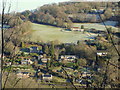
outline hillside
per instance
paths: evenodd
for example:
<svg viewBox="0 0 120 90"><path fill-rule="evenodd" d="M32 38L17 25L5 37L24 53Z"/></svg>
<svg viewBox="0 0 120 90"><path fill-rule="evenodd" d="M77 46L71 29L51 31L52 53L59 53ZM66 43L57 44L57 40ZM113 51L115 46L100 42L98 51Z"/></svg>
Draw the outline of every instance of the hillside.
<svg viewBox="0 0 120 90"><path fill-rule="evenodd" d="M93 36L89 36L86 32L86 34L81 33L83 32L76 32L66 31L62 31L61 32L62 28L59 28L51 26L39 24L32 23L34 24L32 24L33 32L31 39L33 41L41 41L45 42L52 41L58 41L62 43L72 43L70 42L75 43L77 43L78 40L84 40L90 38L88 37L92 37Z"/></svg>
<svg viewBox="0 0 120 90"><path fill-rule="evenodd" d="M101 21L98 15L97 15L99 12L103 20L113 20L117 15L117 3L105 2L81 2L77 3L69 2L63 2L65 3L54 4L50 4L44 5L38 8L33 11L31 11L27 10L21 13L21 18L24 20L30 20L32 22L42 24L50 25L60 27L65 27L70 28L72 25L72 23L79 23L84 22L84 23L88 22L86 23L95 22L93 23L97 22L101 22ZM65 24L66 22L67 24L67 25Z"/></svg>

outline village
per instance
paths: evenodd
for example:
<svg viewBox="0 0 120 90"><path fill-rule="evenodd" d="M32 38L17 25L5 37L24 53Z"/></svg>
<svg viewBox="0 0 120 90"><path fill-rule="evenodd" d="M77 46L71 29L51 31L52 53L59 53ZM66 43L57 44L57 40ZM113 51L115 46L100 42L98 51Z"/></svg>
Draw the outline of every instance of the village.
<svg viewBox="0 0 120 90"><path fill-rule="evenodd" d="M70 88L74 89L81 88L111 88L118 87L119 83L119 77L118 73L119 69L118 62L119 64L119 49L118 51L120 37L119 34L119 20L116 19L119 18L118 10L119 8L118 6L119 4L115 2L78 2L80 3L72 2L61 2L57 3L51 3L43 5L33 10L26 10L21 12L11 13L5 13L3 8L3 13L0 14L3 18L1 19L0 26L2 32L0 32L2 36L0 39L3 40L1 42L0 54L1 60L0 65L1 63L2 79L2 85L3 89L6 88L66 88L64 89Z"/></svg>
<svg viewBox="0 0 120 90"><path fill-rule="evenodd" d="M72 81L72 82L77 83L82 86L90 85L93 83L94 77L96 71L100 70L100 68L99 66L95 67L96 66L94 61L91 62L90 66L86 64L88 63L84 63L85 60L79 62L81 63L80 66L78 60L81 59L83 59L74 54L65 54L64 51L64 49L60 56L59 54L57 57L58 58L51 58L53 57L49 55L48 52L45 51L45 45L36 43L28 43L30 44L23 42L25 43L22 43L20 51L16 59L13 61L9 59L9 56L4 56L5 62L4 66L5 70L9 70L10 66L12 66L12 72L16 74L17 78L31 78L35 80L36 80L37 77L37 82L48 82L55 83L53 82L64 83L68 83ZM104 58L109 58L108 56L108 52L104 49L100 49L95 53L94 53L96 56ZM90 44L88 45L95 45L95 41L94 44L93 43L88 43ZM67 46L73 45L71 44L63 44ZM65 71L69 76L69 78L67 77ZM51 63L52 60L52 66L48 65ZM84 42L87 44L88 41L87 41ZM48 45L50 49L50 44L48 44ZM83 62L83 65L81 65L82 63ZM73 46L75 46L74 44ZM90 42L90 39L89 41Z"/></svg>

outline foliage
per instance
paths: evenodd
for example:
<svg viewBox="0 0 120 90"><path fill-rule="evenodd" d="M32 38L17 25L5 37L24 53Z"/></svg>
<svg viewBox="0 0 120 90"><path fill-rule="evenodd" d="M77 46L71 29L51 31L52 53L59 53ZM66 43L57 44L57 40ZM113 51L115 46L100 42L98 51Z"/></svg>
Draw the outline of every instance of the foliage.
<svg viewBox="0 0 120 90"><path fill-rule="evenodd" d="M104 20L110 18L112 16L111 12L112 14L111 6L114 7L115 7L115 3L109 3L109 7L106 9L105 10L105 5L107 4L98 2L91 3L87 2L87 3L82 2L78 3L74 3L68 2L70 3L63 3L65 2L61 3L57 4L59 5L55 4L50 4L42 6L36 9L34 10L36 11L31 12L28 10L25 11L21 13L21 18L27 20L29 20L33 22L45 24L50 25L61 27L71 28L72 24L72 22L97 22L97 18L95 14L89 14L89 12L92 12L92 8L93 10L96 6L99 11L100 8L104 8L105 12L103 15L105 17ZM66 22L67 24L67 25L65 24Z"/></svg>
<svg viewBox="0 0 120 90"><path fill-rule="evenodd" d="M75 64L73 63L68 63L64 66L69 67L74 67Z"/></svg>
<svg viewBox="0 0 120 90"><path fill-rule="evenodd" d="M48 56L49 52L49 49L47 45L45 45L44 48L44 50L43 50L45 54L47 54Z"/></svg>
<svg viewBox="0 0 120 90"><path fill-rule="evenodd" d="M81 29L84 29L84 25L81 25Z"/></svg>

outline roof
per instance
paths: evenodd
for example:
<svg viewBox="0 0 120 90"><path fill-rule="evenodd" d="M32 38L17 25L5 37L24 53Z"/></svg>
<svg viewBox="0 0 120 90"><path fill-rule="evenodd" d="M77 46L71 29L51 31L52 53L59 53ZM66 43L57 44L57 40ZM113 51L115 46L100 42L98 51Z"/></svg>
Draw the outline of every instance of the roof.
<svg viewBox="0 0 120 90"><path fill-rule="evenodd" d="M43 77L51 77L53 75L43 75Z"/></svg>
<svg viewBox="0 0 120 90"><path fill-rule="evenodd" d="M29 74L29 72L21 72L24 74Z"/></svg>
<svg viewBox="0 0 120 90"><path fill-rule="evenodd" d="M20 73L25 74L29 74L29 72L19 72L21 71L17 72L18 75Z"/></svg>
<svg viewBox="0 0 120 90"><path fill-rule="evenodd" d="M45 61L49 59L45 58L42 58L41 60L45 60Z"/></svg>
<svg viewBox="0 0 120 90"><path fill-rule="evenodd" d="M21 60L21 62L27 62L29 60Z"/></svg>
<svg viewBox="0 0 120 90"><path fill-rule="evenodd" d="M71 27L74 28L80 28L78 27Z"/></svg>
<svg viewBox="0 0 120 90"><path fill-rule="evenodd" d="M37 48L39 47L33 46L29 47L32 48Z"/></svg>
<svg viewBox="0 0 120 90"><path fill-rule="evenodd" d="M64 55L64 57L76 57L76 55Z"/></svg>

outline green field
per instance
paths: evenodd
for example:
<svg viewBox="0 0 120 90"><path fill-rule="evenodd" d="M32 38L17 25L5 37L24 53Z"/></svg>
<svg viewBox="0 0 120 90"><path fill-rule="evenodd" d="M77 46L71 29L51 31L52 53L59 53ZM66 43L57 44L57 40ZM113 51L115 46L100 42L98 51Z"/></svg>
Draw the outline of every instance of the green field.
<svg viewBox="0 0 120 90"><path fill-rule="evenodd" d="M33 31L31 37L31 41L41 41L43 42L56 41L56 40L62 43L75 43L79 40L84 40L89 39L89 38L97 35L98 34L93 34L89 35L89 33L85 33L83 34L82 32L68 31L62 31L61 32L62 28L60 28L52 26L45 25L32 23L32 27ZM81 25L84 25L85 28L94 28L98 30L105 30L105 29L104 25L100 24L83 23L82 24L80 23L74 23L74 27L75 26L81 27ZM111 26L112 28L116 29L118 28L116 28L112 26Z"/></svg>
<svg viewBox="0 0 120 90"><path fill-rule="evenodd" d="M46 42L53 41L57 40L62 43L75 43L79 40L84 40L89 38L90 36L88 34L84 34L81 32L77 32L65 31L61 31L62 28L55 27L51 26L38 24L32 23L33 32L31 38L32 41L41 41Z"/></svg>
<svg viewBox="0 0 120 90"><path fill-rule="evenodd" d="M98 30L105 31L106 29L104 25L102 24L104 23L74 23L74 26L79 27L81 27L81 25L84 25L84 28L93 28ZM110 26L113 30L118 31L118 28L114 27L115 26L115 22L113 21L106 21L105 24L107 27L108 29Z"/></svg>

